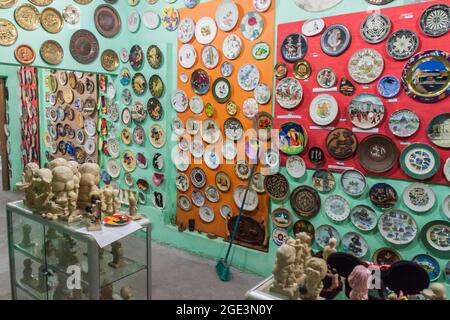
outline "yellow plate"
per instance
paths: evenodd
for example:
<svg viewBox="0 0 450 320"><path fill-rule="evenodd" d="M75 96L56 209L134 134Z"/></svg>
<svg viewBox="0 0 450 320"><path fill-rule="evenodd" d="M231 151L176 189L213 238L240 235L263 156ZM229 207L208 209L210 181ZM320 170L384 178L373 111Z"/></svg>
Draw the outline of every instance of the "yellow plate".
<svg viewBox="0 0 450 320"><path fill-rule="evenodd" d="M40 51L41 58L48 64L52 65L56 65L60 63L63 59L64 55L63 49L59 43L53 40L46 40L42 45Z"/></svg>
<svg viewBox="0 0 450 320"><path fill-rule="evenodd" d="M0 9L5 9L10 8L16 4L18 0L0 0Z"/></svg>
<svg viewBox="0 0 450 320"><path fill-rule="evenodd" d="M119 65L119 60L118 56L116 52L110 49L104 50L101 56L101 62L104 69L111 72L117 70L117 69Z"/></svg>
<svg viewBox="0 0 450 320"><path fill-rule="evenodd" d="M6 19L0 18L0 45L5 46L9 46L13 44L17 41L18 33L16 28L12 22Z"/></svg>
<svg viewBox="0 0 450 320"><path fill-rule="evenodd" d="M29 4L23 4L21 5L15 9L14 14L15 19L18 25L22 28L29 31L34 30L39 26L40 20L40 13L38 9L34 6Z"/></svg>
<svg viewBox="0 0 450 320"><path fill-rule="evenodd" d="M41 24L44 29L50 33L56 33L60 32L63 26L63 20L62 16L59 11L53 8L47 8L42 11L41 16Z"/></svg>

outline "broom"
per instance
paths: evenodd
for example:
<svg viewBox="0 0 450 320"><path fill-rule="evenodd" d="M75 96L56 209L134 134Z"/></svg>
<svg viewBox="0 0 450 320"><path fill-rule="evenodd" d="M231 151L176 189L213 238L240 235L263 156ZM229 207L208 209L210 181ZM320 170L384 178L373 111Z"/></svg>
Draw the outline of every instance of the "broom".
<svg viewBox="0 0 450 320"><path fill-rule="evenodd" d="M216 265L216 271L219 277L223 281L230 281L230 266L228 262L229 257L238 228L244 209L243 209L245 204L249 189L251 186L256 166L256 163L252 165L250 176L247 187L245 191L243 200L241 204L240 210L234 225L233 230L230 236L230 240L225 258L224 259L220 259Z"/></svg>

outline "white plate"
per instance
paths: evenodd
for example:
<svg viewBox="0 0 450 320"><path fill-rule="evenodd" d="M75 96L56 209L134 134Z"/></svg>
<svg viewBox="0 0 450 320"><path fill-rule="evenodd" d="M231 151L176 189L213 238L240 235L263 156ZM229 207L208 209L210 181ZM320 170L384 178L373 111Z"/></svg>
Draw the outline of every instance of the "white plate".
<svg viewBox="0 0 450 320"><path fill-rule="evenodd" d="M232 210L230 206L225 204L220 207L220 213L223 219L227 220L228 216L232 216Z"/></svg>
<svg viewBox="0 0 450 320"><path fill-rule="evenodd" d="M220 195L218 190L215 186L209 185L207 185L205 189L205 195L208 200L213 203L215 203L219 202L220 198Z"/></svg>
<svg viewBox="0 0 450 320"><path fill-rule="evenodd" d="M196 139L192 141L190 147L191 154L192 154L194 158L202 158L204 153L204 146L202 141L198 139Z"/></svg>
<svg viewBox="0 0 450 320"><path fill-rule="evenodd" d="M195 36L197 41L201 44L208 44L212 42L215 38L217 34L217 26L214 20L210 17L202 17L197 23L195 27Z"/></svg>
<svg viewBox="0 0 450 320"><path fill-rule="evenodd" d="M203 111L204 107L204 104L202 98L199 96L194 96L190 98L189 106L190 110L195 114L199 114Z"/></svg>
<svg viewBox="0 0 450 320"><path fill-rule="evenodd" d="M260 73L257 67L253 64L245 64L240 68L237 77L238 75L238 81L239 85L242 89L246 91L250 91L254 90L257 86L259 82L260 78Z"/></svg>
<svg viewBox="0 0 450 320"><path fill-rule="evenodd" d="M262 18L259 13L255 12L247 12L244 16L241 21L240 29L244 38L245 38L251 41L255 40L260 37L263 31L264 27L264 22Z"/></svg>
<svg viewBox="0 0 450 320"><path fill-rule="evenodd" d="M184 124L183 123L180 119L176 118L173 118L172 123L172 129L175 134L175 135L179 136L183 134L184 134L185 130Z"/></svg>
<svg viewBox="0 0 450 320"><path fill-rule="evenodd" d="M205 198L204 194L201 190L197 189L195 189L192 193L192 194L191 198L194 205L198 207L200 207L204 205L205 203Z"/></svg>
<svg viewBox="0 0 450 320"><path fill-rule="evenodd" d="M245 100L242 109L243 107L243 112L246 117L250 119L252 119L257 115L259 111L259 107L258 103L255 98L249 98Z"/></svg>
<svg viewBox="0 0 450 320"><path fill-rule="evenodd" d="M142 15L142 19L143 25L147 28L152 30L158 28L160 24L160 17L158 14L151 10L146 10Z"/></svg>
<svg viewBox="0 0 450 320"><path fill-rule="evenodd" d="M294 155L288 157L286 163L286 168L289 175L294 178L299 178L303 177L306 172L306 166L304 161L300 156Z"/></svg>
<svg viewBox="0 0 450 320"><path fill-rule="evenodd" d="M406 206L411 210L419 213L423 213L428 211L432 209L436 201L436 197L432 189L428 186L424 184L418 183L414 183L406 187L403 193L403 200Z"/></svg>
<svg viewBox="0 0 450 320"><path fill-rule="evenodd" d="M84 129L86 133L89 137L94 137L96 134L97 130L97 126L93 118L87 117L89 118L85 118L84 123Z"/></svg>
<svg viewBox="0 0 450 320"><path fill-rule="evenodd" d="M197 53L194 47L190 44L185 44L180 48L179 52L179 56L178 57L180 65L184 68L188 69L192 68L195 64L197 60Z"/></svg>
<svg viewBox="0 0 450 320"><path fill-rule="evenodd" d="M85 150L87 155L93 155L95 153L96 149L96 143L94 139L93 138L89 138L87 139L86 139L84 147Z"/></svg>
<svg viewBox="0 0 450 320"><path fill-rule="evenodd" d="M129 60L129 53L127 49L126 48L122 48L120 51L120 58L123 63L127 63Z"/></svg>
<svg viewBox="0 0 450 320"><path fill-rule="evenodd" d="M246 200L244 204L243 210L248 212L253 211L258 207L259 200L257 192L250 187L248 190L248 192ZM235 188L235 189L233 197L236 204L238 208L241 208L242 202L243 204L244 197L247 187L248 186L240 185Z"/></svg>
<svg viewBox="0 0 450 320"><path fill-rule="evenodd" d="M224 40L222 44L222 49L224 56L228 59L233 60L237 59L240 55L242 50L242 42L240 38L240 37L235 34L229 34Z"/></svg>
<svg viewBox="0 0 450 320"><path fill-rule="evenodd" d="M214 221L215 217L213 209L209 206L207 205L205 205L199 208L199 215L202 221L206 223L210 223Z"/></svg>
<svg viewBox="0 0 450 320"><path fill-rule="evenodd" d="M285 78L279 82L276 88L276 99L278 103L282 108L287 109L292 109L297 107L301 102L303 98L303 89L299 81L296 79L288 77L289 78Z"/></svg>
<svg viewBox="0 0 450 320"><path fill-rule="evenodd" d="M271 91L268 85L266 84L261 83L259 84L258 84L254 91L254 96L257 102L260 104L264 105L270 102L271 98Z"/></svg>
<svg viewBox="0 0 450 320"><path fill-rule="evenodd" d="M302 27L302 34L308 37L312 37L315 36L319 34L324 30L325 26L325 21L321 18L316 18L305 21Z"/></svg>
<svg viewBox="0 0 450 320"><path fill-rule="evenodd" d="M200 129L200 122L195 119L194 117L189 117L186 123L186 129L187 133L193 136L197 134Z"/></svg>
<svg viewBox="0 0 450 320"><path fill-rule="evenodd" d="M177 200L178 207L182 210L186 212L189 212L192 208L192 203L190 199L187 196L183 195L178 195Z"/></svg>
<svg viewBox="0 0 450 320"><path fill-rule="evenodd" d="M445 176L448 182L450 182L450 158L448 158L445 163L443 168L444 172L444 176Z"/></svg>
<svg viewBox="0 0 450 320"><path fill-rule="evenodd" d="M220 160L219 155L215 152L214 147L210 147L205 150L203 157L206 165L212 170L214 170L218 168L220 164Z"/></svg>
<svg viewBox="0 0 450 320"><path fill-rule="evenodd" d="M190 156L187 152L183 152L179 151L174 154L173 155L172 159L178 171L185 172L189 168L190 162Z"/></svg>
<svg viewBox="0 0 450 320"><path fill-rule="evenodd" d="M178 27L178 37L179 41L183 43L187 43L191 41L194 36L195 32L195 23L191 17L186 17L181 20L181 21Z"/></svg>
<svg viewBox="0 0 450 320"><path fill-rule="evenodd" d="M335 222L340 222L344 221L349 217L350 213L350 205L346 199L338 195L331 195L325 200L324 204L324 208L326 213L329 218Z"/></svg>
<svg viewBox="0 0 450 320"><path fill-rule="evenodd" d="M178 172L175 179L175 183L177 188L180 192L186 192L189 188L190 184L189 179L184 173L180 172Z"/></svg>
<svg viewBox="0 0 450 320"><path fill-rule="evenodd" d="M231 31L236 25L238 21L239 17L239 11L237 6L233 0L223 0L216 10L216 20L218 28L226 32Z"/></svg>
<svg viewBox="0 0 450 320"><path fill-rule="evenodd" d="M253 5L256 11L257 10L259 12L263 12L267 11L270 7L272 2L272 0L253 0Z"/></svg>
<svg viewBox="0 0 450 320"><path fill-rule="evenodd" d="M128 14L128 18L127 22L128 26L128 30L133 33L134 33L139 29L141 18L139 12L135 10L133 10Z"/></svg>
<svg viewBox="0 0 450 320"><path fill-rule="evenodd" d="M206 45L202 50L201 57L203 65L208 69L213 69L218 65L219 61L219 53L217 49L213 46L211 45Z"/></svg>
<svg viewBox="0 0 450 320"><path fill-rule="evenodd" d="M321 94L314 98L310 105L310 116L314 123L320 126L325 126L331 124L336 118L338 114L338 104L335 98L328 94Z"/></svg>
<svg viewBox="0 0 450 320"><path fill-rule="evenodd" d="M215 143L219 140L221 136L221 132L219 127L215 121L211 119L207 119L202 122L201 134L204 141L210 144L214 144Z"/></svg>
<svg viewBox="0 0 450 320"><path fill-rule="evenodd" d="M121 170L121 166L120 165L116 159L109 159L107 163L107 171L109 175L113 178L117 178L120 174Z"/></svg>
<svg viewBox="0 0 450 320"><path fill-rule="evenodd" d="M449 195L445 197L442 203L442 209L444 213L447 217L449 220L450 218L450 195Z"/></svg>
<svg viewBox="0 0 450 320"><path fill-rule="evenodd" d="M236 146L234 142L230 140L227 140L222 146L222 152L223 156L226 160L231 161L235 158L237 154L237 150Z"/></svg>
<svg viewBox="0 0 450 320"><path fill-rule="evenodd" d="M180 113L184 112L188 108L189 104L188 98L186 94L183 90L177 89L172 95L172 96L171 100L172 106L175 110L176 111Z"/></svg>

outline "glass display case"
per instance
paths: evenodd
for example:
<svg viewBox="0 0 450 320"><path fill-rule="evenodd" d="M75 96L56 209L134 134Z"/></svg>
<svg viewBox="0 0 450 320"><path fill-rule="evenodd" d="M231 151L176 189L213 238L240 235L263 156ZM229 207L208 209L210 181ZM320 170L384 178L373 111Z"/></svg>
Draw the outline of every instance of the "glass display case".
<svg viewBox="0 0 450 320"><path fill-rule="evenodd" d="M24 206L22 201L7 204L7 217L12 298L24 300L30 299L41 300L61 300L136 299L143 300L151 298L151 272L150 268L151 252L151 225L149 219L143 219L136 221L141 225L141 229L101 249L94 238L90 235L76 231L84 226L80 223L71 224L43 219L40 215L32 212Z"/></svg>

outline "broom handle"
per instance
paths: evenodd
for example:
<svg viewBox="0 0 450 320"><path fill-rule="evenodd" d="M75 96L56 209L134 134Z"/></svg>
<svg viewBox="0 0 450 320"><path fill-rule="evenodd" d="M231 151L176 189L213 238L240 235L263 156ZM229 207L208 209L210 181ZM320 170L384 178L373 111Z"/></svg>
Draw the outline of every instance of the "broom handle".
<svg viewBox="0 0 450 320"><path fill-rule="evenodd" d="M235 224L232 233L230 237L230 242L225 258L225 262L226 264L229 257L235 236L237 232L240 221L244 210L243 210L249 190L251 186L256 166L256 163L252 165L252 166L249 180L245 191L243 200L240 209L240 211L235 222Z"/></svg>

